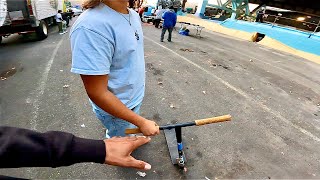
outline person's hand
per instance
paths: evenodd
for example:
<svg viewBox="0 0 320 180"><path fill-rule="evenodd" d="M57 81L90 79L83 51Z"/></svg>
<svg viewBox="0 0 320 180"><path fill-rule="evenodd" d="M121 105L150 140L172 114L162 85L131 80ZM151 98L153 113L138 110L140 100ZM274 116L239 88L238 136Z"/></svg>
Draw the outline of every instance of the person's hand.
<svg viewBox="0 0 320 180"><path fill-rule="evenodd" d="M139 160L137 160L133 157L131 155L132 152L139 147L149 142L150 142L151 138L142 136L143 137L112 137L114 138L104 140L106 148L106 153L105 164L113 165L116 166L133 168L145 170L149 170L151 169L151 165L143 161Z"/></svg>
<svg viewBox="0 0 320 180"><path fill-rule="evenodd" d="M145 119L139 127L140 130L144 136L154 136L160 134L159 126L153 121Z"/></svg>

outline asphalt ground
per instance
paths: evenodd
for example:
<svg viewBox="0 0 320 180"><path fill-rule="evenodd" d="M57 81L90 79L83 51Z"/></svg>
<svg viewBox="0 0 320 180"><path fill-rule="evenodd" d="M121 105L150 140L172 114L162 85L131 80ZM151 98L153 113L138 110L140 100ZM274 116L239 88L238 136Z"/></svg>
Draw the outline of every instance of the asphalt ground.
<svg viewBox="0 0 320 180"><path fill-rule="evenodd" d="M320 66L307 60L253 43L206 31L202 32L202 38L181 36L174 30L172 42L160 42L161 30L144 23L145 58L147 79L145 99L141 110L143 116L154 120L160 125L183 122L227 114L231 114L233 118L231 122L195 127L183 128L183 134L188 171L184 174L171 164L164 135L162 134L153 138L152 142L135 152L134 156L150 163L152 168L144 178L136 174L138 170L121 168L89 163L79 164L68 167L56 168L28 168L0 170L0 174L23 178L96 179L187 179L264 178L320 178L320 155L318 150L320 146ZM1 125L6 125L34 129L39 131L58 130L70 132L81 137L100 139L104 138L104 129L93 113L79 76L70 73L71 55L68 35L58 35L56 27L52 27L48 38L43 41L34 41L32 37L27 39L17 35L5 39L0 47L0 74L7 79L0 81L0 117ZM196 33L191 29L191 34Z"/></svg>

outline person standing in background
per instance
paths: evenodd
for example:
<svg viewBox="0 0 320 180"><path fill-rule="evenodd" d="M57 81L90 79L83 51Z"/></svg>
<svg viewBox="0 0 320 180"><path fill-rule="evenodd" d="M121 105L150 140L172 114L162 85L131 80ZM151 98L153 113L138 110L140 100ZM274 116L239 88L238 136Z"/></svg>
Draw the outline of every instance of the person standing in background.
<svg viewBox="0 0 320 180"><path fill-rule="evenodd" d="M175 0L173 3L173 8L176 14L178 11L181 7L181 1L179 0Z"/></svg>
<svg viewBox="0 0 320 180"><path fill-rule="evenodd" d="M68 12L64 12L66 13L62 13L62 18L65 22L66 20L66 27L69 27L70 20L69 16L70 16Z"/></svg>
<svg viewBox="0 0 320 180"><path fill-rule="evenodd" d="M62 11L60 10L58 10L58 13L57 13L55 18L58 25L59 30L59 34L61 35L64 34L62 26L62 20L63 22L62 13L61 15Z"/></svg>
<svg viewBox="0 0 320 180"><path fill-rule="evenodd" d="M167 11L163 14L162 19L163 17L163 27L161 35L161 37L160 41L163 42L164 36L167 30L168 30L169 33L168 38L168 42L171 42L173 28L175 27L177 19L177 16L172 6L171 6L169 11Z"/></svg>
<svg viewBox="0 0 320 180"><path fill-rule="evenodd" d="M263 23L263 19L265 14L265 8L261 8L261 9L257 11L256 23L257 22Z"/></svg>
<svg viewBox="0 0 320 180"><path fill-rule="evenodd" d="M158 9L157 11L156 9L155 15L154 24L156 28L159 28L159 25L161 21L162 17L163 14L165 10L163 9Z"/></svg>

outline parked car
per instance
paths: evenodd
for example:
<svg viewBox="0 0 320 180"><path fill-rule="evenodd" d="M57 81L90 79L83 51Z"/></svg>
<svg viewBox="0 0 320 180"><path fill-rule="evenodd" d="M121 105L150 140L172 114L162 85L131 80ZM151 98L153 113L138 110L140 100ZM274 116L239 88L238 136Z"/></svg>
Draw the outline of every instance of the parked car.
<svg viewBox="0 0 320 180"><path fill-rule="evenodd" d="M80 13L84 12L80 9L76 8L72 7L74 8L69 8L69 11L70 9L73 13L73 16L78 16L82 14Z"/></svg>

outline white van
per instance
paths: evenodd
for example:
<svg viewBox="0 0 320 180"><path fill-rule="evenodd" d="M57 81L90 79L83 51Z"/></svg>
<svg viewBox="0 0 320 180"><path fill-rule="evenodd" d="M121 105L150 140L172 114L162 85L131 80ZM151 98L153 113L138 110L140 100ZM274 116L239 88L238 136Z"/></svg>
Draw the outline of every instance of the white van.
<svg viewBox="0 0 320 180"><path fill-rule="evenodd" d="M55 18L54 18L57 13L58 7L61 6L61 2L59 5L59 1L63 1L64 0L0 0L0 44L2 40L2 37L6 37L10 35L15 33L22 34L34 33L35 32L40 40L47 38L48 34L48 25L55 23Z"/></svg>

